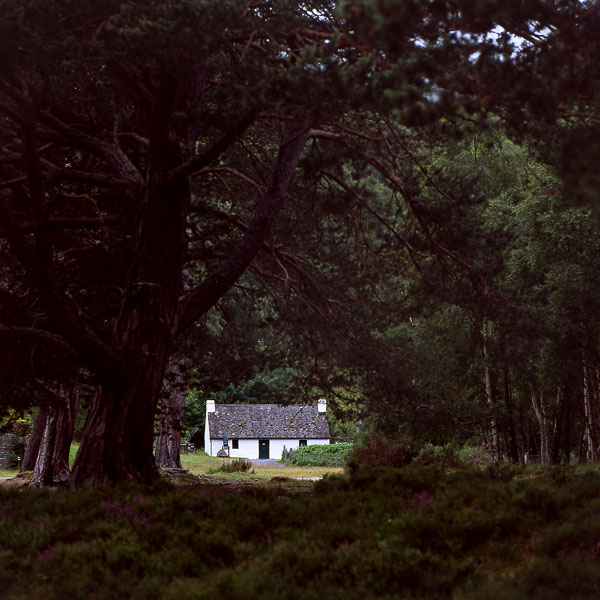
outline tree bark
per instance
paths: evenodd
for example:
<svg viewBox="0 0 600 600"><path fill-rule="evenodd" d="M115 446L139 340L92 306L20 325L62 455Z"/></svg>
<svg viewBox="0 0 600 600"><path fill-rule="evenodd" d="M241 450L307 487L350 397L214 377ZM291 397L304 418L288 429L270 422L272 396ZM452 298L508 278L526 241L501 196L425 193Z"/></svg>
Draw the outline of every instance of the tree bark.
<svg viewBox="0 0 600 600"><path fill-rule="evenodd" d="M153 150L147 185L147 195L142 201L136 240L137 253L128 276L128 282L113 335L113 345L126 360L121 378L103 381L94 395L78 455L73 468L72 481L75 486L111 484L126 478L148 483L159 477L153 453L154 417L173 338L179 330L189 326L231 288L261 247L280 208L308 137L311 116L305 113L291 124L281 143L271 182L258 204L254 220L222 269L189 294L180 306L185 248L185 226L191 198L190 180L170 175L188 155L169 135L168 119L172 113L176 84L166 80L157 96L150 143Z"/></svg>
<svg viewBox="0 0 600 600"><path fill-rule="evenodd" d="M186 368L186 358L180 355L173 355L169 361L163 385L159 431L156 442L155 455L156 464L158 468L182 468L180 457L181 443L181 434L183 427L184 411L187 388L185 380Z"/></svg>
<svg viewBox="0 0 600 600"><path fill-rule="evenodd" d="M40 406L34 422L33 428L27 443L20 469L21 472L30 471L34 470L40 447L46 426L49 408L47 404L45 403Z"/></svg>
<svg viewBox="0 0 600 600"><path fill-rule="evenodd" d="M81 445L73 466L71 481L77 487L100 484L110 485L126 479L131 479L144 483L149 483L159 477L152 454L154 406L153 395L155 386L145 381L145 373L140 373L136 380L128 382L122 386L98 386L92 399Z"/></svg>
<svg viewBox="0 0 600 600"><path fill-rule="evenodd" d="M584 436L583 440L585 456L587 461L596 461L597 457L597 447L596 438L593 425L593 401L589 369L587 357L583 356L583 389L584 411Z"/></svg>
<svg viewBox="0 0 600 600"><path fill-rule="evenodd" d="M559 383L557 386L556 413L556 418L554 424L550 455L550 462L557 465L560 461L560 449L564 426L566 404L565 397L564 386Z"/></svg>
<svg viewBox="0 0 600 600"><path fill-rule="evenodd" d="M35 464L31 484L33 486L41 486L63 484L68 482L70 476L69 463L69 453L74 431L75 422L79 406L79 387L75 385L68 385L60 384L55 394L54 400L48 404L44 429Z"/></svg>
<svg viewBox="0 0 600 600"><path fill-rule="evenodd" d="M504 365L504 394L507 417L507 440L508 452L511 463L515 464L519 464L519 457L515 424L514 417L514 407L512 395L512 390L510 372L508 365Z"/></svg>
<svg viewBox="0 0 600 600"><path fill-rule="evenodd" d="M571 396L569 390L566 386L564 390L565 408L564 440L564 453L566 458L566 462L569 463L571 462L571 403Z"/></svg>
<svg viewBox="0 0 600 600"><path fill-rule="evenodd" d="M544 404L541 392L539 399L538 399L533 382L529 381L529 386L532 403L538 422L540 431L540 458L541 464L545 465L549 463L548 438L548 430Z"/></svg>
<svg viewBox="0 0 600 600"><path fill-rule="evenodd" d="M500 451L497 420L496 419L492 386L491 373L489 366L488 331L487 320L484 318L482 326L482 353L484 361L484 375L486 395L486 399L490 412L491 417L490 422L492 453L493 461L498 462L501 460Z"/></svg>

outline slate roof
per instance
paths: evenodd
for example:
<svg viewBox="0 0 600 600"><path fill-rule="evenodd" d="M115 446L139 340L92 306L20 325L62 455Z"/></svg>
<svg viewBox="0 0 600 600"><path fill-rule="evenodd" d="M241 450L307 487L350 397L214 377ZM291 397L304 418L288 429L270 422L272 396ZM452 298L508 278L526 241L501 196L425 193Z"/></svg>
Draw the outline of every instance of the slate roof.
<svg viewBox="0 0 600 600"><path fill-rule="evenodd" d="M211 439L219 439L226 435L230 438L253 439L328 439L330 435L329 428L325 413L319 413L317 405L305 406L292 405L286 406L271 404L245 405L226 404L217 404L215 413L208 413L209 426Z"/></svg>

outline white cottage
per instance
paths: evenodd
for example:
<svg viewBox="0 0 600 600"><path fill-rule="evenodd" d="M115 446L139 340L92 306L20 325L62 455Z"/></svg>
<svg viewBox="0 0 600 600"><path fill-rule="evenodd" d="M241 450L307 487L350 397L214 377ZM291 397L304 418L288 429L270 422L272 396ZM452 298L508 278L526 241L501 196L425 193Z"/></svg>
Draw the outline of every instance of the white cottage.
<svg viewBox="0 0 600 600"><path fill-rule="evenodd" d="M210 400L206 404L205 450L208 455L216 456L218 451L222 449L226 439L229 449L229 456L253 459L263 458L280 459L284 448L293 449L308 445L330 443L330 434L326 414L326 400L319 400L317 405L303 406L293 405L287 406L268 404L249 405L223 404L216 405L214 401Z"/></svg>

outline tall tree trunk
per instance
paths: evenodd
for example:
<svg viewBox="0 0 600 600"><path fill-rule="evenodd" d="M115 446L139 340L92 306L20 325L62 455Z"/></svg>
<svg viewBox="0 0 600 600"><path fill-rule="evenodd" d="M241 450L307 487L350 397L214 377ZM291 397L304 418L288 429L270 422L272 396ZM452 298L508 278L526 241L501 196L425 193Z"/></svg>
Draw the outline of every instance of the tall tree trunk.
<svg viewBox="0 0 600 600"><path fill-rule="evenodd" d="M571 462L571 453L572 449L571 442L571 409L572 411L571 402L571 395L568 387L564 387L565 411L564 440L564 452L567 464Z"/></svg>
<svg viewBox="0 0 600 600"><path fill-rule="evenodd" d="M68 385L60 384L55 392L53 401L48 404L44 430L33 472L31 485L36 486L54 485L68 482L70 476L69 463L69 452L74 430L75 422L79 406L79 387L75 385Z"/></svg>
<svg viewBox="0 0 600 600"><path fill-rule="evenodd" d="M595 461L597 458L597 447L593 424L593 400L588 361L586 355L583 358L583 389L584 411L584 450L587 461Z"/></svg>
<svg viewBox="0 0 600 600"><path fill-rule="evenodd" d="M522 403L519 403L519 420L520 430L522 445L522 451L520 456L520 460L523 461L523 455L529 452L529 445L528 426L526 426L526 418L524 414L523 407Z"/></svg>
<svg viewBox="0 0 600 600"><path fill-rule="evenodd" d="M504 365L504 394L507 417L507 427L506 427L508 439L507 440L508 453L511 463L515 464L519 464L519 457L515 424L514 417L514 406L512 396L512 390L510 372L508 365Z"/></svg>
<svg viewBox="0 0 600 600"><path fill-rule="evenodd" d="M102 385L98 386L92 399L80 447L73 467L71 482L78 487L99 484L110 485L123 480L132 479L147 485L159 477L153 454L153 428L156 405L166 361L163 347L163 361L153 361L152 370L138 370L131 379L122 384Z"/></svg>
<svg viewBox="0 0 600 600"><path fill-rule="evenodd" d="M540 456L541 464L545 465L549 463L548 438L548 429L546 416L542 393L538 399L533 382L529 380L529 386L532 403L536 417L537 418L540 432Z"/></svg>
<svg viewBox="0 0 600 600"><path fill-rule="evenodd" d="M552 439L550 455L550 462L557 465L560 461L560 448L563 437L564 422L565 418L566 406L564 386L558 382L557 387L556 414L556 418L554 422L553 434Z"/></svg>
<svg viewBox="0 0 600 600"><path fill-rule="evenodd" d="M189 78L179 82L167 76L158 87L151 121L149 141L150 163L144 189L135 204L139 207L134 254L113 334L112 346L123 359L122 373L103 378L93 397L71 479L74 485L112 484L127 478L148 484L160 476L153 456L154 418L173 339L179 329L188 327L228 291L262 247L283 200L309 135L312 114L304 113L295 120L282 140L270 183L259 201L252 223L221 269L211 275L180 302L183 269L186 251L186 221L191 199L189 175L209 161L213 149L217 153L218 143L183 168L185 161L195 154L197 135L182 135L177 142L170 123L180 86L189 84Z"/></svg>
<svg viewBox="0 0 600 600"><path fill-rule="evenodd" d="M34 422L33 428L28 440L20 468L21 472L30 471L34 470L40 447L46 426L49 408L47 404L45 403L40 406Z"/></svg>
<svg viewBox="0 0 600 600"><path fill-rule="evenodd" d="M486 395L486 399L490 412L491 417L490 421L491 443L492 457L495 462L499 462L501 458L500 453L498 430L497 422L495 414L495 410L491 374L489 364L488 331L487 320L484 318L482 326L482 353L484 361L484 375Z"/></svg>
<svg viewBox="0 0 600 600"><path fill-rule="evenodd" d="M157 468L182 468L180 457L181 443L181 434L183 427L184 411L187 387L185 379L186 371L186 358L180 355L172 355L169 361L163 385L159 431L156 442L155 457Z"/></svg>
<svg viewBox="0 0 600 600"><path fill-rule="evenodd" d="M120 309L113 332L113 345L124 360L122 377L101 381L93 396L79 451L73 467L72 481L75 486L111 484L127 478L148 484L160 476L153 455L154 418L173 336L177 327L178 303L182 288L182 273L186 248L185 227L191 199L191 186L188 178L170 179L170 171L179 166L193 153L193 146L175 140L171 127L171 120L182 81L166 76L158 87L153 106L149 137L150 159L145 187L139 193L135 252L129 270Z"/></svg>

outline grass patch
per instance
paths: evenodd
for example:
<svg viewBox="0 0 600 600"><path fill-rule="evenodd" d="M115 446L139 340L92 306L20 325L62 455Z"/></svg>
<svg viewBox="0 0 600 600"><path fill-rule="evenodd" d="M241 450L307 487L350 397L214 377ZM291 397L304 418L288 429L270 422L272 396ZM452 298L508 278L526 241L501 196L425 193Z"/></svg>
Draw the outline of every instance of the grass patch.
<svg viewBox="0 0 600 600"><path fill-rule="evenodd" d="M226 476L236 479L259 481L267 481L274 477L286 477L291 479L324 477L326 475L343 474L343 467L303 467L281 463L266 466L253 465L250 470L245 473L226 473L222 471L222 467L236 459L211 457L200 451L192 453L181 455L182 468L190 470L194 474L212 475L219 472L219 476Z"/></svg>
<svg viewBox="0 0 600 600"><path fill-rule="evenodd" d="M547 598L569 599L597 597L600 586L600 480L598 468L451 470L434 465L399 469L355 469L349 477L328 477L314 485L313 494L295 493L281 475L269 487L238 484L233 478L175 486L161 481L149 489L131 485L75 491L0 488L0 583L4 598L87 599L129 598L178 600L226 597L236 600L257 597L267 600L334 598L501 599Z"/></svg>
<svg viewBox="0 0 600 600"><path fill-rule="evenodd" d="M181 454L182 467L197 475L214 475L219 471L219 477L231 477L235 479L244 478L252 482L267 481L276 476L282 476L292 479L301 478L311 478L322 477L326 475L339 474L343 472L343 468L327 467L302 467L286 465L264 466L253 466L244 473L223 471L222 467L236 459L210 457L202 451L197 451L193 453ZM71 445L68 463L72 466L80 444L75 442ZM19 470L0 470L0 477L15 477Z"/></svg>

